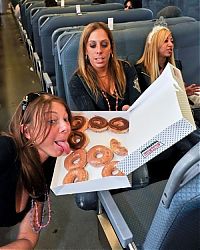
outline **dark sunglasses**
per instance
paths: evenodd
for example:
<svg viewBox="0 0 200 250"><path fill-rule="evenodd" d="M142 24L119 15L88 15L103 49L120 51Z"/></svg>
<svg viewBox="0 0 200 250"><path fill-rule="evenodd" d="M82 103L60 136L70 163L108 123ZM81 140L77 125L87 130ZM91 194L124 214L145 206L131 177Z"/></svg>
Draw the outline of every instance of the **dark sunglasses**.
<svg viewBox="0 0 200 250"><path fill-rule="evenodd" d="M30 93L25 96L22 101L22 113L23 115L28 106L31 101L32 103L35 99L44 94L48 94L45 92L37 92L33 93Z"/></svg>

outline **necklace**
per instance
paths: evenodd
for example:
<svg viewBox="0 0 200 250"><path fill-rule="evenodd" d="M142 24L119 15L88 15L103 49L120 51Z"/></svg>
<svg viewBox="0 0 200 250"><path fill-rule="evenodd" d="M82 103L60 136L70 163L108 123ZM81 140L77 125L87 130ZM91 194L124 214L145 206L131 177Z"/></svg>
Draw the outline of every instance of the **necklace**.
<svg viewBox="0 0 200 250"><path fill-rule="evenodd" d="M107 76L107 73L106 75L98 76L98 78L103 78Z"/></svg>
<svg viewBox="0 0 200 250"><path fill-rule="evenodd" d="M106 93L102 90L101 89L102 94L106 101L107 102L109 111L111 111L111 106ZM115 92L116 99L115 108L116 111L118 111L118 97Z"/></svg>
<svg viewBox="0 0 200 250"><path fill-rule="evenodd" d="M30 223L33 231L37 233L39 233L41 229L46 227L50 222L51 218L51 209L50 198L47 190L45 194L45 199L47 201L48 213L48 219L46 223L44 224L43 224L45 213L45 201L44 201L43 205L42 214L41 223L39 220L38 204L36 200L34 199L32 199L31 204L31 214ZM35 212L34 214L34 210L35 208Z"/></svg>

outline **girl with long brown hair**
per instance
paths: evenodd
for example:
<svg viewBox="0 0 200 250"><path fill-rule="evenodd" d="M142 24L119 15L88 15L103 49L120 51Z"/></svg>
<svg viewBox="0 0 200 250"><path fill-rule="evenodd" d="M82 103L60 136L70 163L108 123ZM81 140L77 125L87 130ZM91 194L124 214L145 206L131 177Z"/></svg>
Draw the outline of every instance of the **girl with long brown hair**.
<svg viewBox="0 0 200 250"><path fill-rule="evenodd" d="M68 107L63 100L58 97L45 93L39 92L37 93L31 93L25 96L13 116L9 126L9 132L0 134L0 236L0 245L5 249L33 249L38 241L40 230L50 222L51 214L49 195L49 189L53 173L56 158L64 153L68 154L70 150L67 140L71 130L70 122L71 120L71 113ZM47 210L47 219L43 221L44 213L44 206Z"/></svg>

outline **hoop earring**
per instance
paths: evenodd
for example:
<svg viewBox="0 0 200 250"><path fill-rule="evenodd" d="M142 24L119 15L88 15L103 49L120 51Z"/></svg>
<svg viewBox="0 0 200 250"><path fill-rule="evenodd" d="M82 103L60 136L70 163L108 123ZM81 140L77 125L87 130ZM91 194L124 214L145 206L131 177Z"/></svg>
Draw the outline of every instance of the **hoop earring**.
<svg viewBox="0 0 200 250"><path fill-rule="evenodd" d="M88 55L86 55L85 58L86 63L89 63L90 62L89 59Z"/></svg>
<svg viewBox="0 0 200 250"><path fill-rule="evenodd" d="M110 53L110 56L109 61L111 62L113 59L113 53Z"/></svg>

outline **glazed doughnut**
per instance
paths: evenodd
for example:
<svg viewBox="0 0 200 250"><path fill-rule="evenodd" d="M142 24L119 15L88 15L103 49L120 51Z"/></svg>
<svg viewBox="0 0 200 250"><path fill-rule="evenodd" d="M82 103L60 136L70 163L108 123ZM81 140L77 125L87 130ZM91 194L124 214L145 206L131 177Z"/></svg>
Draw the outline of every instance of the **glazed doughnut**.
<svg viewBox="0 0 200 250"><path fill-rule="evenodd" d="M113 152L118 155L123 156L127 155L128 153L128 151L126 147L122 146L120 142L119 141L115 139L111 139L110 142L110 147Z"/></svg>
<svg viewBox="0 0 200 250"><path fill-rule="evenodd" d="M85 169L77 168L78 169L73 169L68 172L63 180L63 184L67 184L72 183L84 181L88 180L88 173Z"/></svg>
<svg viewBox="0 0 200 250"><path fill-rule="evenodd" d="M72 150L76 150L81 148L85 148L89 142L89 138L84 133L80 131L74 131L76 130L72 131L71 132L68 138L68 142L70 146L70 147Z"/></svg>
<svg viewBox="0 0 200 250"><path fill-rule="evenodd" d="M128 131L129 125L129 121L121 117L117 117L112 119L108 122L109 131L110 130L115 133L126 133Z"/></svg>
<svg viewBox="0 0 200 250"><path fill-rule="evenodd" d="M65 168L69 171L69 170L79 168L84 168L86 166L87 162L87 155L85 150L83 149L79 149L75 151L70 154L65 158L64 163Z"/></svg>
<svg viewBox="0 0 200 250"><path fill-rule="evenodd" d="M77 130L82 132L86 130L88 126L88 119L87 121L86 117L79 115L74 115L73 117L72 115L71 129L73 130Z"/></svg>
<svg viewBox="0 0 200 250"><path fill-rule="evenodd" d="M110 176L122 176L125 174L119 170L116 166L116 163L117 165L118 161L112 161L106 165L105 166L102 170L102 175L103 177Z"/></svg>
<svg viewBox="0 0 200 250"><path fill-rule="evenodd" d="M98 116L94 116L96 117L91 117L93 118L89 119L88 125L91 130L95 132L102 132L106 130L107 130L108 126L108 123L106 119L102 117Z"/></svg>
<svg viewBox="0 0 200 250"><path fill-rule="evenodd" d="M114 155L112 151L108 148L102 145L97 145L91 148L90 148L87 154L87 159L88 163L89 163L94 166L101 166L106 163L108 163L112 160Z"/></svg>

